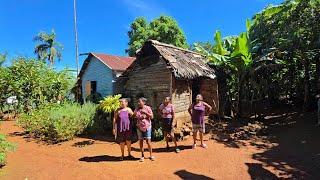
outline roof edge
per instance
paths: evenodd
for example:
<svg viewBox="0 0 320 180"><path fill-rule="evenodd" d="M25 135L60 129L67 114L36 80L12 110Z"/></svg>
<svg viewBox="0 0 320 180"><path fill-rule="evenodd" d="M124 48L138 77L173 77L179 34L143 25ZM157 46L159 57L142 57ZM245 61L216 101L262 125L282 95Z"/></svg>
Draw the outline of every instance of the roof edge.
<svg viewBox="0 0 320 180"><path fill-rule="evenodd" d="M186 49L179 47L173 45L160 42L159 41L150 39L151 40L148 40L146 41L151 43L151 44L163 46L168 47L175 49L176 49L187 52L199 55L203 57L204 57L203 55L197 52Z"/></svg>

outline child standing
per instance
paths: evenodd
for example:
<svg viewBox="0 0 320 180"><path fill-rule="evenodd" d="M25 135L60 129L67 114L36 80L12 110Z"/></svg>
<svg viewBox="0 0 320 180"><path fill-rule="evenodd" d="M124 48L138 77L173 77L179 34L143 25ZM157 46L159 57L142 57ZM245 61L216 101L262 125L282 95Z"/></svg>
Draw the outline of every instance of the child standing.
<svg viewBox="0 0 320 180"><path fill-rule="evenodd" d="M205 133L205 125L204 118L206 110L210 111L209 112L213 109L212 108L210 105L203 101L203 98L201 94L198 94L196 97L195 102L189 107L188 111L191 116L192 120L193 134L193 138L194 142L192 147L195 148L197 147L196 143L197 134L199 131L201 144L200 146L204 148L207 148L207 145L203 143L203 133Z"/></svg>
<svg viewBox="0 0 320 180"><path fill-rule="evenodd" d="M120 108L114 113L113 126L113 133L116 137L117 142L120 144L121 152L121 156L120 160L124 160L124 151L125 145L127 145L128 153L128 157L132 159L131 152L131 142L132 130L132 126L130 118L133 114L132 110L128 106L128 100L124 98L120 100Z"/></svg>
<svg viewBox="0 0 320 180"><path fill-rule="evenodd" d="M173 141L175 145L175 150L177 154L178 152L179 154L180 150L177 146L177 143L173 132L172 131L173 127L173 123L175 115L174 107L171 102L171 98L170 97L166 97L163 103L160 105L159 110L159 114L161 115L163 124L163 129L165 138L167 145L167 149L169 149L169 137L167 136L170 136Z"/></svg>

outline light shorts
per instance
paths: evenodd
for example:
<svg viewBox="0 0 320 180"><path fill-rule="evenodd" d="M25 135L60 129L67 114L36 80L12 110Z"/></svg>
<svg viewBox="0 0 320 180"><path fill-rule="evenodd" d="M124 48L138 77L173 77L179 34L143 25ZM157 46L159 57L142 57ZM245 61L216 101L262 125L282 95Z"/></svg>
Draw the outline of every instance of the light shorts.
<svg viewBox="0 0 320 180"><path fill-rule="evenodd" d="M195 123L192 124L193 132L197 132L198 131L204 133L205 133L205 124L204 123L202 124L193 124Z"/></svg>
<svg viewBox="0 0 320 180"><path fill-rule="evenodd" d="M151 127L144 132L142 131L138 128L137 129L137 133L139 141L140 140L147 139L151 139L151 135L152 129L151 131L152 128Z"/></svg>

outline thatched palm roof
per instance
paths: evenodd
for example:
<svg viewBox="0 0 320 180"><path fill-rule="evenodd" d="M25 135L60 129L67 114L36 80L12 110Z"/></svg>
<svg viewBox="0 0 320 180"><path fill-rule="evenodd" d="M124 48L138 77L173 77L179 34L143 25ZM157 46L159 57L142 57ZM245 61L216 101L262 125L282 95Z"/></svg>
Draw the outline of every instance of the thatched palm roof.
<svg viewBox="0 0 320 180"><path fill-rule="evenodd" d="M142 54L145 49L150 48L150 46L155 48L161 57L162 57L166 60L168 64L172 69L174 74L177 78L192 79L199 77L205 77L213 79L216 78L215 72L206 62L208 61L200 54L195 52L170 45L169 44L161 43L155 40L148 40L142 48L136 53L139 58L139 54Z"/></svg>

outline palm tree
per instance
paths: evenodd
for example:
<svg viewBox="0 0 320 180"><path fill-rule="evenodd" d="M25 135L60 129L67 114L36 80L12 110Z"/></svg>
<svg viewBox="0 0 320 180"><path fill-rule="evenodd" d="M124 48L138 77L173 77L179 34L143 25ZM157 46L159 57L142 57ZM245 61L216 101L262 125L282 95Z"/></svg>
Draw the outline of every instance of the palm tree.
<svg viewBox="0 0 320 180"><path fill-rule="evenodd" d="M35 47L34 53L37 55L38 59L44 61L48 60L49 61L51 67L53 65L56 59L60 60L61 58L61 52L63 48L61 44L60 43L56 41L56 35L54 31L53 29L50 34L43 32L38 33L34 38L35 43L36 42L39 42Z"/></svg>

